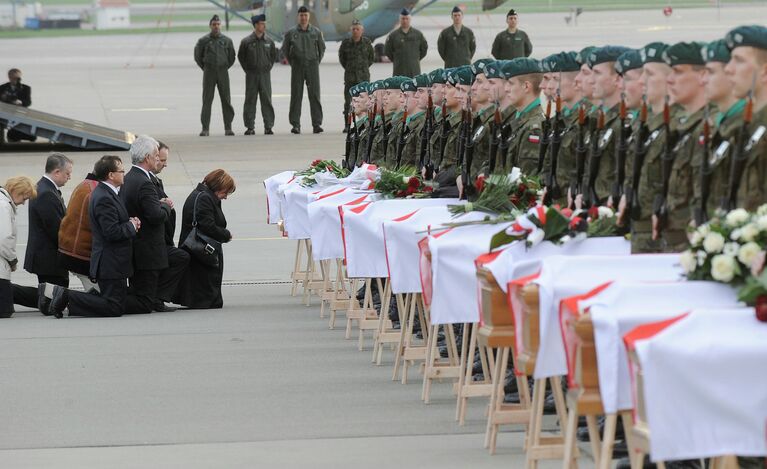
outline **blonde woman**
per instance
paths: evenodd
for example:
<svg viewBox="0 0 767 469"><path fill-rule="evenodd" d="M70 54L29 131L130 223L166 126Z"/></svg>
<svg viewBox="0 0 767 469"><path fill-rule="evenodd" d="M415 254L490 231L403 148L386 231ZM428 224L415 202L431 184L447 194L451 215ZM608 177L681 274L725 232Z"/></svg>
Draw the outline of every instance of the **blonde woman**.
<svg viewBox="0 0 767 469"><path fill-rule="evenodd" d="M17 235L16 216L18 207L37 195L35 186L30 178L23 176L9 178L4 186L0 186L0 317L7 318L14 314L14 304L19 304L33 308L37 308L37 289L32 287L22 287L10 284L11 275L18 267L18 262L16 250L16 239Z"/></svg>

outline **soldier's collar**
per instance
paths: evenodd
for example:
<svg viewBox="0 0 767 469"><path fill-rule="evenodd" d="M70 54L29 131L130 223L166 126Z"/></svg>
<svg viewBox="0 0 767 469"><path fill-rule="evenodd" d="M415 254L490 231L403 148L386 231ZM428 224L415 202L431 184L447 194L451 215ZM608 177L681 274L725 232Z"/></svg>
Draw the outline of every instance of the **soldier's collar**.
<svg viewBox="0 0 767 469"><path fill-rule="evenodd" d="M517 111L516 115L516 119L526 114L532 110L536 107L540 107L541 103L540 97L536 97L534 101L529 104L521 111Z"/></svg>
<svg viewBox="0 0 767 469"><path fill-rule="evenodd" d="M730 117L735 116L741 114L744 110L746 103L746 99L740 99L733 104L727 111L723 112L718 112L715 119L715 126L717 127L721 126L722 122Z"/></svg>

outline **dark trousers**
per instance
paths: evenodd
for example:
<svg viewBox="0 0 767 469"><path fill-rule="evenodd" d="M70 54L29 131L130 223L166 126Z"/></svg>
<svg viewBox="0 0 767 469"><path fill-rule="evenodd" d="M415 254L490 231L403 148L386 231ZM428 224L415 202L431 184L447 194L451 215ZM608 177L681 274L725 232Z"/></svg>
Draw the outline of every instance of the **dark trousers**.
<svg viewBox="0 0 767 469"><path fill-rule="evenodd" d="M139 307L132 310L126 310L126 314L144 314L152 311L157 294L161 270L136 270L130 279L129 283L130 287L129 291L131 296L135 298Z"/></svg>
<svg viewBox="0 0 767 469"><path fill-rule="evenodd" d="M17 304L37 309L37 289L32 287L24 287L13 284L8 280L4 279L0 279L0 318L10 318L15 311L14 304Z"/></svg>
<svg viewBox="0 0 767 469"><path fill-rule="evenodd" d="M190 261L190 257L189 253L181 249L171 246L167 246L168 258L169 267L160 272L156 295L156 302L170 302L175 294L178 284L188 267Z"/></svg>
<svg viewBox="0 0 767 469"><path fill-rule="evenodd" d="M143 312L144 305L134 296L128 294L127 279L119 279L115 280L98 280L100 293L86 293L68 290L68 308L70 316L99 317L117 317L127 313Z"/></svg>
<svg viewBox="0 0 767 469"><path fill-rule="evenodd" d="M13 303L22 306L35 309L38 309L38 292L37 287L30 287L11 284L13 300ZM37 275L38 283L48 283L61 286L68 288L69 284L69 278L67 277L52 276L46 275Z"/></svg>
<svg viewBox="0 0 767 469"><path fill-rule="evenodd" d="M313 127L322 125L323 114L320 97L319 63L313 63L311 64L291 65L291 91L289 111L289 121L292 126L300 128L300 123L303 95L304 82L308 91L311 119Z"/></svg>
<svg viewBox="0 0 767 469"><path fill-rule="evenodd" d="M244 126L249 129L253 129L255 124L255 119L258 101L260 97L261 103L261 112L263 119L265 129L271 129L274 124L275 116L272 104L272 96L270 72L246 72L246 84L245 99L243 109Z"/></svg>
<svg viewBox="0 0 767 469"><path fill-rule="evenodd" d="M212 104L215 96L215 91L217 87L221 103L225 129L230 130L234 116L234 110L231 104L230 87L228 69L224 68L206 68L203 72L203 86L201 120L202 128L208 131L210 124Z"/></svg>

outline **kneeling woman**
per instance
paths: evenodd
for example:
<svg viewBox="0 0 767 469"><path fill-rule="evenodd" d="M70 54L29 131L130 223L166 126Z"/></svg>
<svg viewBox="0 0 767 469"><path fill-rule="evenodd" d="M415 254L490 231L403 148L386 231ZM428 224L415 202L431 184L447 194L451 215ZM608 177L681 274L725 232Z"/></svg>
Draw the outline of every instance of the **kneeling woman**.
<svg viewBox="0 0 767 469"><path fill-rule="evenodd" d="M199 235L214 240L213 244L230 242L232 234L226 229L227 223L220 203L236 190L234 179L222 169L217 169L208 174L197 186L187 198L183 207L181 231L179 241L179 247L189 250L191 259L189 268L179 284L173 302L193 309L211 309L220 308L224 305L221 290L224 265L223 253L220 246L216 246L217 263L204 258L205 254L190 249L186 237ZM196 233L192 231L196 226Z"/></svg>

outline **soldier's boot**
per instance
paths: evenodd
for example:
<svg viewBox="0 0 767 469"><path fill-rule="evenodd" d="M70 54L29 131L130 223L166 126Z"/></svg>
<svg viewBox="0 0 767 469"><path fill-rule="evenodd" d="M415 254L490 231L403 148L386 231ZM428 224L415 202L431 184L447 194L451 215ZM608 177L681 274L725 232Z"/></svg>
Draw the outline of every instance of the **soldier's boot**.
<svg viewBox="0 0 767 469"><path fill-rule="evenodd" d="M230 129L226 129L225 132L225 136L233 136L236 134Z"/></svg>
<svg viewBox="0 0 767 469"><path fill-rule="evenodd" d="M324 132L324 130L321 126L317 125L313 127L313 132L314 134L318 134Z"/></svg>
<svg viewBox="0 0 767 469"><path fill-rule="evenodd" d="M264 133L266 135L273 135L274 133L270 127L266 127L268 128L265 128Z"/></svg>
<svg viewBox="0 0 767 469"><path fill-rule="evenodd" d="M210 136L209 135L209 131L208 129L204 129L200 132L199 136L204 137Z"/></svg>
<svg viewBox="0 0 767 469"><path fill-rule="evenodd" d="M255 135L255 132L253 128L247 128L247 129L244 133L244 135Z"/></svg>

